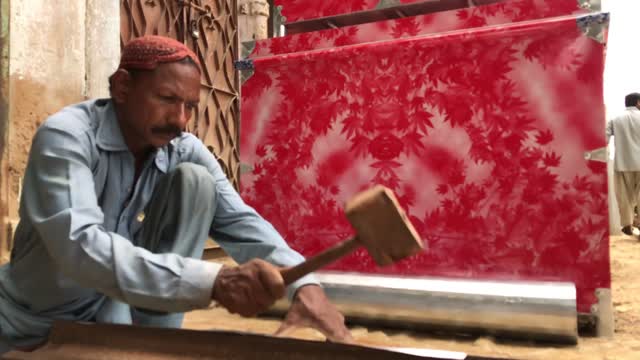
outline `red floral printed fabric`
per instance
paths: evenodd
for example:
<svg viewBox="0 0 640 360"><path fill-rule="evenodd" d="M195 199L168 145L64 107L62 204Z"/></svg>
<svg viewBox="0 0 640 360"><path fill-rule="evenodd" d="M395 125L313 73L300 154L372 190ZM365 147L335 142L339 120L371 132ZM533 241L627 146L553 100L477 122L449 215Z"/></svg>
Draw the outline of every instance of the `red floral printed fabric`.
<svg viewBox="0 0 640 360"><path fill-rule="evenodd" d="M506 0L500 3L457 10L391 20L333 29L291 35L283 37L261 40L257 42L252 57L337 47L354 44L450 31L480 27L490 25L499 25L522 21L587 12L578 7L578 0ZM329 3L321 2L313 2L305 0L291 1L291 3L303 3L307 5L291 8L289 1L281 0L284 4L284 13L297 11L312 12L324 8ZM341 1L342 6L363 6L367 3L359 2Z"/></svg>
<svg viewBox="0 0 640 360"><path fill-rule="evenodd" d="M282 14L287 18L287 22L297 21L328 16L333 16L358 11L375 9L382 0L325 0L321 1L303 0L275 0L273 4L283 6ZM403 4L418 2L423 0L399 0L398 3Z"/></svg>
<svg viewBox="0 0 640 360"><path fill-rule="evenodd" d="M255 59L255 74L243 85L241 159L254 169L242 177L242 196L278 229L295 249L308 256L351 235L352 230L342 211L343 203L357 191L378 183L393 189L426 243L425 252L387 268L377 268L364 249L336 264L330 269L368 273L403 274L470 278L573 281L577 286L579 311L586 312L595 301L595 288L610 288L606 164L584 160L583 152L605 146L603 93L604 46L583 34L571 17L404 39Z"/></svg>

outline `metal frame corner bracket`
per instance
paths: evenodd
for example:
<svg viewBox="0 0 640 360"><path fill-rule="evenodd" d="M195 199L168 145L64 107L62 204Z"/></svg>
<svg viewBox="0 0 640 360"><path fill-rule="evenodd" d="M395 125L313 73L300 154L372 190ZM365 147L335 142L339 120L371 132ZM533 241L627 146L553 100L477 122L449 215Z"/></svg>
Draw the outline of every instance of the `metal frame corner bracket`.
<svg viewBox="0 0 640 360"><path fill-rule="evenodd" d="M254 40L250 40L252 41L245 41L241 43L241 58L244 59L248 58L252 53L254 50L256 46L256 41Z"/></svg>
<svg viewBox="0 0 640 360"><path fill-rule="evenodd" d="M240 80L241 85L245 82L254 74L255 70L254 63L252 59L244 59L240 60L235 60L234 65L235 69L240 71L241 78Z"/></svg>
<svg viewBox="0 0 640 360"><path fill-rule="evenodd" d="M600 43L604 43L605 39L606 31L608 28L610 17L609 13L596 13L578 17L576 20L578 26L584 34Z"/></svg>
<svg viewBox="0 0 640 360"><path fill-rule="evenodd" d="M602 162L606 163L609 156L608 149L607 147L601 147L596 149L590 150L585 152L584 155L585 160L595 161Z"/></svg>
<svg viewBox="0 0 640 360"><path fill-rule="evenodd" d="M244 71L247 70L254 70L254 63L252 59L240 59L242 60L237 60L234 62L234 66L236 70Z"/></svg>

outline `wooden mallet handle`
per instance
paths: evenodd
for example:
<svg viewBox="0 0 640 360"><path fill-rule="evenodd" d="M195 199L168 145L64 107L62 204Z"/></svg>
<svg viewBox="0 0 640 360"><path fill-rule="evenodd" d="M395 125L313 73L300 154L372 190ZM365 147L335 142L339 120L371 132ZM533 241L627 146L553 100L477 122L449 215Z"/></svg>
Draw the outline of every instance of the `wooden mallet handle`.
<svg viewBox="0 0 640 360"><path fill-rule="evenodd" d="M281 269L280 271L286 285L289 285L302 277L323 267L352 252L360 246L360 244L357 240L357 236L346 241L339 243L328 249L318 254L295 266Z"/></svg>
<svg viewBox="0 0 640 360"><path fill-rule="evenodd" d="M415 254L423 249L420 238L402 209L392 191L384 186L377 185L356 195L345 204L345 214L355 231L357 235L351 239L338 244L294 267L282 269L281 274L287 286L304 276L352 252L359 246L365 247L378 266L386 266L406 257Z"/></svg>

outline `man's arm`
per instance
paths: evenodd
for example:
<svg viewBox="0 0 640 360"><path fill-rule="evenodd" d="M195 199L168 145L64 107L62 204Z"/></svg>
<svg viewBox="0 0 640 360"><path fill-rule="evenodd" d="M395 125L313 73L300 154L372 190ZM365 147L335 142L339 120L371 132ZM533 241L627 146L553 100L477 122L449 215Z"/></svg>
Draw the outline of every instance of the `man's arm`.
<svg viewBox="0 0 640 360"><path fill-rule="evenodd" d="M215 158L200 141L194 138L195 147L192 158L196 162L207 167L216 180L217 207L211 231L212 237L237 261L241 263L257 257L280 266L293 266L305 260L302 256L290 248L276 230L252 208L245 204L228 180ZM308 275L298 280L287 288L292 304L282 325L275 334L284 335L299 327L311 327L321 331L330 341L353 342L352 336L344 323L344 317L328 299L314 277Z"/></svg>
<svg viewBox="0 0 640 360"><path fill-rule="evenodd" d="M45 124L38 131L34 139L26 172L22 206L22 215L32 223L61 272L82 286L94 289L109 296L135 306L159 311L176 312L206 307L210 304L213 282L221 266L217 264L186 258L173 254L154 254L143 248L134 246L129 240L115 233L106 231L102 226L104 216L96 198L90 160L91 148L88 137L84 133L77 134Z"/></svg>
<svg viewBox="0 0 640 360"><path fill-rule="evenodd" d="M296 265L305 260L302 256L288 246L283 238L271 224L263 218L251 207L244 202L230 183L214 156L210 153L202 143L194 137L189 140L194 142L194 149L190 160L206 167L215 178L217 195L216 201L217 207L210 234L236 262L243 263L254 258L263 259L273 264L284 267ZM315 284L320 284L313 276L305 276L287 288L290 300L297 290L304 285Z"/></svg>
<svg viewBox="0 0 640 360"><path fill-rule="evenodd" d="M614 136L613 120L609 120L607 123L606 128L606 140L607 144L609 143L611 136Z"/></svg>

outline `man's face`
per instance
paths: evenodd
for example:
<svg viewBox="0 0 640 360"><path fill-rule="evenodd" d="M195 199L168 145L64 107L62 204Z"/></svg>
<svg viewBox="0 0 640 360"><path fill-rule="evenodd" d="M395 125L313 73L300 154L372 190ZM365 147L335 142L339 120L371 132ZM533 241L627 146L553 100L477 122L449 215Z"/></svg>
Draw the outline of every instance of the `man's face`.
<svg viewBox="0 0 640 360"><path fill-rule="evenodd" d="M121 124L123 133L129 133L124 137L135 141L136 147L143 148L149 147L158 148L166 145L183 131L193 112L196 111L199 100L200 80L200 73L193 64L181 62L162 64L152 71L143 71L134 73L129 79L126 94L120 100L118 105L122 107L124 118Z"/></svg>

